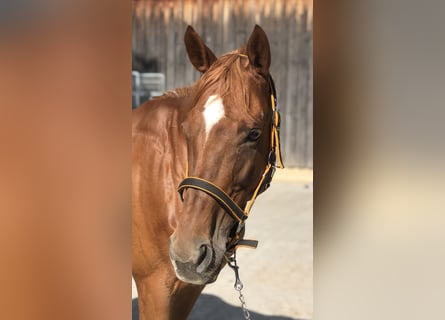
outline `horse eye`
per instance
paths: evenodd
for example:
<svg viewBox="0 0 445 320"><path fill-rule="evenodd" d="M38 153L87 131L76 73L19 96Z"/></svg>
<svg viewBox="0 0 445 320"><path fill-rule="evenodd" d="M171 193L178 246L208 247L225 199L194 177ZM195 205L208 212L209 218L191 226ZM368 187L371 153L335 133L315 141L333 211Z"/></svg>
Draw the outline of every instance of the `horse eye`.
<svg viewBox="0 0 445 320"><path fill-rule="evenodd" d="M248 134L247 139L249 141L257 141L261 135L261 133L262 133L260 129L251 129Z"/></svg>

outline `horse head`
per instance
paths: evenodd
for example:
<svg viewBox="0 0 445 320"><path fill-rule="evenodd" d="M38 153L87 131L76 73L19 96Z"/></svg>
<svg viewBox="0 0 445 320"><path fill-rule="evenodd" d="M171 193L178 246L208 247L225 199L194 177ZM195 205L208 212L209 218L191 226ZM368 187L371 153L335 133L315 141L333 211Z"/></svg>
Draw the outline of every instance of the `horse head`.
<svg viewBox="0 0 445 320"><path fill-rule="evenodd" d="M270 161L274 112L273 107L274 91L272 79L269 74L270 60L270 48L266 33L256 25L245 47L217 58L193 29L189 26L184 37L188 55L195 68L203 74L194 86L191 100L192 105L180 125L184 135L187 146L186 172L184 177L196 177L201 180L210 182L228 196L241 208L245 208L252 195L263 191L262 178ZM219 196L211 197L196 186L182 190L183 203L181 211L176 213L173 224L174 231L170 238L170 255L177 277L185 282L202 285L215 281L220 270L225 264L224 256L234 235L234 229L239 228L240 222L226 212L218 201Z"/></svg>

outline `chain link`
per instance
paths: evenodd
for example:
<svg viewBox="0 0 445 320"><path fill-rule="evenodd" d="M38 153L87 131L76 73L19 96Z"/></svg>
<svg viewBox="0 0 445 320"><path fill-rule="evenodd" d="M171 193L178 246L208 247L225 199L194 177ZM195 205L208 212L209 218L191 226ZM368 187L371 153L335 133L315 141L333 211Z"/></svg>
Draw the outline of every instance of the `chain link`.
<svg viewBox="0 0 445 320"><path fill-rule="evenodd" d="M229 257L225 256L229 266L230 267L234 270L235 274L235 282L234 287L237 292L238 290L239 296L239 301L241 302L241 306L243 314L245 320L251 320L250 314L247 308L247 307L244 295L242 293L243 285L240 279L238 269L239 268L237 264L236 257L236 252L235 250L232 257Z"/></svg>
<svg viewBox="0 0 445 320"><path fill-rule="evenodd" d="M241 291L242 289L242 287L240 288L235 287L235 291L236 289L239 293L239 299L241 303L241 306L245 320L251 320L250 314L247 308L246 301L245 303L245 298Z"/></svg>

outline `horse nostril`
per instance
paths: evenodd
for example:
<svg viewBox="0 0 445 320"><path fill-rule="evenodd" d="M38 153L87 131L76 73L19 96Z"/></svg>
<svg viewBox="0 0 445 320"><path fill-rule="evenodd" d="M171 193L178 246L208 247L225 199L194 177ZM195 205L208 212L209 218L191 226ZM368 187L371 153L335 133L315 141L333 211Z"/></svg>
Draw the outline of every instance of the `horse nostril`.
<svg viewBox="0 0 445 320"><path fill-rule="evenodd" d="M201 245L199 249L199 254L197 262L197 265L200 265L202 263L206 256L207 252L207 250L208 250L206 245Z"/></svg>
<svg viewBox="0 0 445 320"><path fill-rule="evenodd" d="M210 246L206 244L204 244L200 246L199 251L199 255L196 263L197 267L196 271L200 273L202 272L211 264L212 260L213 254L212 250Z"/></svg>

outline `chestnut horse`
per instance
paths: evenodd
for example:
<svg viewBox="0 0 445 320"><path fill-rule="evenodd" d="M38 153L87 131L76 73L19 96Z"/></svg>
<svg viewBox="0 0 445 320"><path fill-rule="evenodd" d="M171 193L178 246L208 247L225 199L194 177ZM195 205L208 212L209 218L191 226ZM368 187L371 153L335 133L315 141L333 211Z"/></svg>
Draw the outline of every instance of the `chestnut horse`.
<svg viewBox="0 0 445 320"><path fill-rule="evenodd" d="M191 87L177 89L145 103L133 112L132 139L132 270L138 292L140 319L175 320L186 319L205 285L214 281L222 268L239 244L252 244L243 239L244 223L250 208L257 195L266 189L272 177L276 162L281 165L278 135L279 116L275 106L275 89L269 72L270 62L270 49L267 36L259 26L255 26L246 46L217 58L189 25L185 34L185 43L188 55L195 68L202 73L202 77Z"/></svg>

